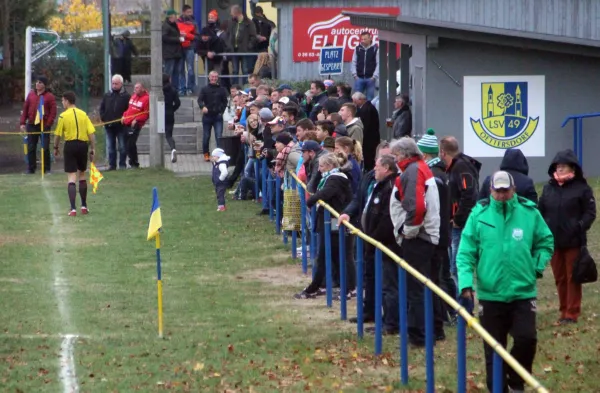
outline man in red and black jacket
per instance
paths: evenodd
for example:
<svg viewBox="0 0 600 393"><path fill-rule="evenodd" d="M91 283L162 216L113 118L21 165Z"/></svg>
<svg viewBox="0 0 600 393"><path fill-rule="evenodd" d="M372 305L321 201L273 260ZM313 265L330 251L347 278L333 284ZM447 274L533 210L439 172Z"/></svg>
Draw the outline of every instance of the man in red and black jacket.
<svg viewBox="0 0 600 393"><path fill-rule="evenodd" d="M456 138L449 136L441 139L440 144L440 157L446 164L450 191L451 213L450 217L452 226L451 241L451 251L450 272L457 285L457 280L456 257L463 228L467 220L472 209L476 204L478 199L479 181L479 172L481 168L481 163L461 152ZM472 304L466 304L467 308L472 307Z"/></svg>
<svg viewBox="0 0 600 393"><path fill-rule="evenodd" d="M129 157L129 163L132 168L139 168L138 156L136 143L141 129L149 118L149 95L141 83L137 83L134 88L134 93L129 102L129 106L123 115L122 123L125 127L125 130L127 134L127 154Z"/></svg>
<svg viewBox="0 0 600 393"><path fill-rule="evenodd" d="M49 132L56 118L57 111L57 107L54 95L47 90L48 81L46 77L41 76L36 79L35 89L31 90L24 103L20 121L20 125L21 131L30 133L27 138L28 144L27 150L28 162L28 167L27 174L34 174L37 166L37 143L40 138L41 122L37 114L40 98L43 97L43 116L44 136L43 140L45 173L49 173L51 168L50 153L49 145L50 141L50 137Z"/></svg>

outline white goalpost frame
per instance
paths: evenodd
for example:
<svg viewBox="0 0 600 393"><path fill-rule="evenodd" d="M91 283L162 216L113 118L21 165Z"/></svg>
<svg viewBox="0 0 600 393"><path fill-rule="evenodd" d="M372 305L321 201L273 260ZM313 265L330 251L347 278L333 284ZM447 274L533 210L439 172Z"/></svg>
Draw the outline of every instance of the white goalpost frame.
<svg viewBox="0 0 600 393"><path fill-rule="evenodd" d="M31 88L32 80L32 64L51 51L59 44L61 40L59 34L52 30L37 28L29 26L26 28L25 51L25 76L24 95L26 99ZM33 40L32 38L35 33L51 34L56 36L56 41L50 43L42 48L34 54L33 51Z"/></svg>

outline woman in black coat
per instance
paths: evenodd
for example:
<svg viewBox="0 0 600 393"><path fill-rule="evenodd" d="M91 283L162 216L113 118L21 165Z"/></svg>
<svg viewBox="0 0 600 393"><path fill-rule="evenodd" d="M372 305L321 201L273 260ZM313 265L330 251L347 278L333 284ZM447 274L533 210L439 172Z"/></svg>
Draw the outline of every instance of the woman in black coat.
<svg viewBox="0 0 600 393"><path fill-rule="evenodd" d="M574 263L579 256L581 246L586 244L586 233L590 228L596 217L596 206L593 192L583 175L582 169L573 151L565 150L557 153L549 168L550 181L545 185L538 206L541 213L554 236L555 249L551 264L558 292L560 308L560 324L576 323L581 311L582 286L572 281L572 272Z"/></svg>
<svg viewBox="0 0 600 393"><path fill-rule="evenodd" d="M322 175L322 179L319 183L317 190L307 201L307 206L310 210L320 200L326 203L336 211L341 212L351 200L352 196L350 181L346 175L340 169L340 164L336 155L332 154L327 154L319 158L319 170ZM326 277L325 248L325 227L324 218L325 214L323 206L317 205L317 216L315 229L319 235L319 245L318 254L316 262L316 272L311 283L303 291L293 296L297 299L305 299L314 298L317 294ZM337 232L333 232L333 225L332 223L331 244L331 255L332 261L339 261L338 236ZM352 289L351 282L354 272L347 271L348 292Z"/></svg>
<svg viewBox="0 0 600 393"><path fill-rule="evenodd" d="M166 74L163 74L163 92L165 103L165 137L171 149L171 162L174 163L177 161L177 156L175 144L172 136L174 127L175 119L174 115L181 105L177 90L172 86L170 76Z"/></svg>

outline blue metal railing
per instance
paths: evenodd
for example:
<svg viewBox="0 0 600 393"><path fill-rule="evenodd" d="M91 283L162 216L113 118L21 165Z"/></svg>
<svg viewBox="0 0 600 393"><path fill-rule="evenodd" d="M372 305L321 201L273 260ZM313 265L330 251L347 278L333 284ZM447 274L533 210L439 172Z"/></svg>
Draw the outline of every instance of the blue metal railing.
<svg viewBox="0 0 600 393"><path fill-rule="evenodd" d="M466 326L472 327L494 351L493 360L492 393L504 392L504 364L512 368L538 393L547 393L546 389L535 379L497 342L479 325L478 321L450 296L384 246L370 238L346 221L339 229L338 237L340 293L340 319L345 320L347 316L347 298L346 233L356 236L357 337L364 338L364 310L363 301L364 279L364 240L375 246L375 324L374 353L379 356L382 352L383 322L382 318L383 298L383 254L398 264L398 286L400 343L399 348L400 382L404 385L409 383L408 350L408 323L407 272L424 285L425 360L426 366L426 392L431 393L435 391L434 353L435 337L433 296L438 296L457 311L458 320L457 331L457 392L463 393L467 392L466 351ZM310 257L312 264L313 278L316 271L316 259L318 244L315 228L316 224L316 204L310 211L310 229L306 222L309 217L306 202L306 186L293 175L292 189L297 189L300 197L301 218L302 270L305 275L308 271L307 243L310 237ZM324 237L326 293L326 303L329 308L333 307L332 236L335 231L332 227L332 214L340 215L320 200L319 204L324 210ZM263 208L268 205L271 210L272 198L276 198L276 231L279 235L282 216L279 195L281 179L272 179L266 165L266 160L263 160L263 170L261 174L263 193ZM292 241L292 258L296 256L296 242ZM298 234L292 231L292 240ZM266 186L267 182L274 183L273 186ZM582 115L586 117L595 117L595 115ZM276 189L276 195L271 194Z"/></svg>
<svg viewBox="0 0 600 393"><path fill-rule="evenodd" d="M569 121L573 120L573 150L578 158L579 164L581 168L583 165L583 119L588 118L600 117L600 113L590 113L586 114L572 115L566 117L563 122L561 126L563 129L569 122Z"/></svg>

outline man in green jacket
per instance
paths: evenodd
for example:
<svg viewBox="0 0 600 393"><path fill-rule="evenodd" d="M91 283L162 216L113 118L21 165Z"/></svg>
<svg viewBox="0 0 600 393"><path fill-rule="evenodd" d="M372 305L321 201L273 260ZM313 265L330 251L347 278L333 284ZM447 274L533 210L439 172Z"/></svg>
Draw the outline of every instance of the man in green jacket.
<svg viewBox="0 0 600 393"><path fill-rule="evenodd" d="M537 339L536 324L536 302L537 290L536 279L542 276L543 272L553 253L553 236L534 203L516 195L514 181L511 175L503 171L494 173L491 184L491 195L489 199L480 200L473 209L464 227L457 257L457 263L459 291L464 298L472 298L474 289L474 272L477 277L477 292L479 300L479 316L481 324L500 344L506 347L508 333L515 341L510 353L524 368L531 372L536 350ZM523 392L524 380L508 366L504 364L504 392L508 387L514 392ZM484 343L488 389L492 392L493 364L493 349Z"/></svg>

